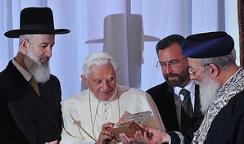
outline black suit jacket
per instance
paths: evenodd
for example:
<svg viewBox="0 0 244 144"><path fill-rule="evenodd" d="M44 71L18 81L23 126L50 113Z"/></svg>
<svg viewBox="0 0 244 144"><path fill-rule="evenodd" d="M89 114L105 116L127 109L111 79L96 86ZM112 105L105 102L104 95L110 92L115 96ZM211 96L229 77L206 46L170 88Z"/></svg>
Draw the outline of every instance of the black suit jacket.
<svg viewBox="0 0 244 144"><path fill-rule="evenodd" d="M163 83L158 85L146 91L152 96L152 97L155 103L156 104L162 119L165 127L167 131L180 131L181 133L178 123L176 109L175 101L174 96L174 89L167 84L167 82L165 82ZM196 89L195 93L196 93L195 97L194 114L193 118L191 119L189 119L189 121L188 125L190 125L190 129L185 132L182 132L182 133L185 137L187 139L191 140L193 136L193 132L197 130L200 125L203 118L203 115L200 110L199 90L199 88L196 84Z"/></svg>
<svg viewBox="0 0 244 144"><path fill-rule="evenodd" d="M49 80L43 84L39 84L40 96L37 95L31 86L24 78L21 74L12 63L11 60L5 70L0 73L0 92L1 102L0 110L1 114L0 123L0 139L1 143L8 144L42 144L45 142L61 139L62 122L61 105L60 103L61 99L61 90L59 80L55 76L51 75Z"/></svg>
<svg viewBox="0 0 244 144"><path fill-rule="evenodd" d="M244 91L242 91L236 95L231 99L229 100L228 104L223 107L218 113L214 119L210 127L205 141L204 144L244 144L244 95Z"/></svg>

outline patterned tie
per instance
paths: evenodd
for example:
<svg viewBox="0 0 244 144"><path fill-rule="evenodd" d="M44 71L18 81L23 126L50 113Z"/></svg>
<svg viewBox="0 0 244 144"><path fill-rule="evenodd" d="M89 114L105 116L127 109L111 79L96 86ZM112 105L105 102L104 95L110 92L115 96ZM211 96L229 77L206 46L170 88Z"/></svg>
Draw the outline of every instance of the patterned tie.
<svg viewBox="0 0 244 144"><path fill-rule="evenodd" d="M179 94L184 96L184 99L182 103L182 107L186 114L190 117L194 116L193 115L193 108L191 103L190 92L189 91L185 89L181 89L180 93Z"/></svg>

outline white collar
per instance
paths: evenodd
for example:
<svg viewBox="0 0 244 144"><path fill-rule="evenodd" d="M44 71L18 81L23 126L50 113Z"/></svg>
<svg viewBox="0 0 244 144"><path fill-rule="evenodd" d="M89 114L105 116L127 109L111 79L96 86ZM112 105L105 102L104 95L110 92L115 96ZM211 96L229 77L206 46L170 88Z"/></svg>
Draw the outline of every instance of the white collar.
<svg viewBox="0 0 244 144"><path fill-rule="evenodd" d="M195 95L195 82L191 80L190 80L184 88L185 89L189 91L191 92L189 93L193 93L191 94ZM174 88L174 93L177 95L179 95L179 93L182 88L183 87L177 87L179 86L175 87Z"/></svg>

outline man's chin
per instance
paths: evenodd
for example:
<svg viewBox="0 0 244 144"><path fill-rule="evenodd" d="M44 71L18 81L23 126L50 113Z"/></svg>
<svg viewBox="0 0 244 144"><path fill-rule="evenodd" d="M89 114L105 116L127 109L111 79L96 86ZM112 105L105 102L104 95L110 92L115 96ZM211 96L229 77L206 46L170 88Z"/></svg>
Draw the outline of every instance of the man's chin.
<svg viewBox="0 0 244 144"><path fill-rule="evenodd" d="M105 101L110 100L113 96L113 92L104 92L106 93L101 93L99 94L99 98L100 100Z"/></svg>
<svg viewBox="0 0 244 144"><path fill-rule="evenodd" d="M50 74L41 75L37 75L35 74L34 76L37 82L39 83L43 83L47 82L50 78Z"/></svg>
<svg viewBox="0 0 244 144"><path fill-rule="evenodd" d="M174 80L179 78L176 76L168 76L167 79L170 80Z"/></svg>
<svg viewBox="0 0 244 144"><path fill-rule="evenodd" d="M168 78L167 82L169 86L174 87L179 85L179 81L177 80L169 80Z"/></svg>
<svg viewBox="0 0 244 144"><path fill-rule="evenodd" d="M43 65L48 65L49 63L49 61L40 60L40 63Z"/></svg>
<svg viewBox="0 0 244 144"><path fill-rule="evenodd" d="M50 70L48 65L39 65L41 64L37 65L36 67L32 67L32 69L30 69L30 71L35 78L37 82L42 83L44 83L48 81L50 77Z"/></svg>
<svg viewBox="0 0 244 144"><path fill-rule="evenodd" d="M201 81L198 81L200 88L200 97L201 109L203 113L206 112L206 111L211 103L216 99L217 92L220 87L220 84L216 82L213 80L206 78L204 80L200 82Z"/></svg>
<svg viewBox="0 0 244 144"><path fill-rule="evenodd" d="M107 101L113 96L108 95L104 96L99 96L99 100L103 101Z"/></svg>

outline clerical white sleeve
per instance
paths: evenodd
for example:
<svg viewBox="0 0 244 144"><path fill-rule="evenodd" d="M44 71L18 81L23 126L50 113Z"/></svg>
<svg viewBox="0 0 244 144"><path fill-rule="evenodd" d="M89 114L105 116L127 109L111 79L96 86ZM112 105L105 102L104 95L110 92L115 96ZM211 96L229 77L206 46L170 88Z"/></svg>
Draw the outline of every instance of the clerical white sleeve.
<svg viewBox="0 0 244 144"><path fill-rule="evenodd" d="M117 123L122 115L126 112L133 113L131 114L146 111L152 111L155 122L157 128L163 130L164 128L163 124L159 115L157 108L154 103L150 96L146 93L140 90L123 86L118 86L117 90L110 100L106 101L99 101L88 89L83 91L77 95L63 102L62 103L62 108L64 124L64 129L62 133L62 139L61 143L65 144L82 143L94 143L98 138L103 124L109 122Z"/></svg>

